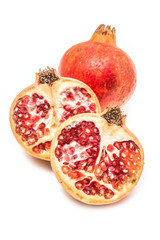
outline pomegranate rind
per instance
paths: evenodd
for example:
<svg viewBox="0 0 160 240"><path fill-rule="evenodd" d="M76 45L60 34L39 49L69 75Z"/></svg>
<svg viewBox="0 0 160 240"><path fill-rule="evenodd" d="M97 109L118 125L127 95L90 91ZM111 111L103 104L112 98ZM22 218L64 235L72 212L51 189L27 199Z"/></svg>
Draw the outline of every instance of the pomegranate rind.
<svg viewBox="0 0 160 240"><path fill-rule="evenodd" d="M144 163L144 154L143 149L139 141L135 135L125 126L125 120L123 117L123 125L119 126L107 123L99 114L90 114L86 113L86 114L77 115L72 117L63 123L57 130L52 142L51 149L51 165L52 169L58 180L64 189L74 198L84 203L89 204L98 205L109 204L120 200L130 193L137 183L138 182L142 172ZM130 140L134 141L139 148L141 160L140 158L140 167L133 182L125 185L123 189L119 191L115 189L109 184L104 185L104 182L98 182L107 187L113 191L115 195L110 199L106 199L97 195L88 195L81 191L75 188L75 182L70 179L67 174L63 174L60 164L58 160L55 155L55 149L58 143L57 139L61 132L61 130L65 128L74 122L78 122L86 120L84 121L90 121L94 122L100 131L101 139L99 155L96 162L99 162L101 155L102 148L108 143L109 143L111 138L116 137L115 141ZM85 178L88 176L92 176L94 175L86 173ZM93 181L94 180L97 180L94 176Z"/></svg>
<svg viewBox="0 0 160 240"><path fill-rule="evenodd" d="M59 63L58 69L61 76L68 77L72 77L82 81L91 87L91 88L96 94L99 100L102 110L102 111L108 106L122 106L127 103L133 94L136 88L137 82L137 76L136 69L134 63L127 53L121 49L116 45L116 39L115 28L110 29L110 26L106 26L102 23L96 30L89 41L85 41L77 44L69 48L63 55Z"/></svg>
<svg viewBox="0 0 160 240"><path fill-rule="evenodd" d="M57 73L58 79L57 81L53 82L52 87L47 84L39 84L38 79L38 74L36 74L36 79L35 83L29 86L19 93L16 97L12 103L10 110L9 118L10 122L10 125L13 133L20 145L31 155L37 158L44 160L50 161L50 151L43 151L42 153L38 154L33 151L32 148L42 142L48 141L51 141L55 132L59 125L59 120L57 116L58 109L58 105L56 101L57 100L60 93L62 91L66 89L66 87L72 87L77 86L83 88L85 88L87 91L91 96L92 101L95 103L96 107L96 112L100 114L101 110L99 102L95 94L86 84L79 81L75 79L63 77L60 77ZM43 141L43 138L35 144L31 146L30 146L25 142L22 141L20 135L16 133L15 129L16 125L13 119L13 117L14 109L16 105L18 100L23 97L29 95L29 96L33 94L33 93L37 93L40 95L44 96L44 98L48 101L51 106L51 110L52 112L54 108L55 115L55 119L53 119L52 123L50 136L49 136Z"/></svg>

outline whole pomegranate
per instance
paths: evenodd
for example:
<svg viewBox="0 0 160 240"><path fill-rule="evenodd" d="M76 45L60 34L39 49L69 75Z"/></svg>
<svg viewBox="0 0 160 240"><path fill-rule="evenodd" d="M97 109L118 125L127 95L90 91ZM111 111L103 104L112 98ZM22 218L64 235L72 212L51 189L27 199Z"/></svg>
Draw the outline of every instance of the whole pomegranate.
<svg viewBox="0 0 160 240"><path fill-rule="evenodd" d="M63 78L59 76L55 70L49 68L36 74L36 82L32 85L26 88L20 93L16 97L12 104L10 112L10 121L12 130L16 138L22 147L24 147L27 152L36 157L41 159L50 160L50 152L51 142L55 132L58 126L64 121L70 117L77 114L86 113L92 112L91 113L100 112L100 106L98 100L95 95L93 91L85 84L77 80L69 78Z"/></svg>
<svg viewBox="0 0 160 240"><path fill-rule="evenodd" d="M55 174L65 190L75 198L83 202L90 204L108 204L120 200L132 190L140 178L142 172L144 161L144 156L142 146L138 140L130 130L126 128L124 120L120 110L118 107L109 109L105 114L86 113L72 117L63 123L61 125L54 136L51 147L51 165Z"/></svg>
<svg viewBox="0 0 160 240"><path fill-rule="evenodd" d="M104 110L106 106L120 106L126 102L130 98L134 91L136 86L136 72L135 67L130 57L126 53L116 46L116 37L115 28L111 29L108 25L105 29L105 25L101 24L96 30L90 40L85 42L80 43L70 48L63 56L60 62L59 67L59 72L62 76L75 78L89 85L96 94L100 102L102 110Z"/></svg>

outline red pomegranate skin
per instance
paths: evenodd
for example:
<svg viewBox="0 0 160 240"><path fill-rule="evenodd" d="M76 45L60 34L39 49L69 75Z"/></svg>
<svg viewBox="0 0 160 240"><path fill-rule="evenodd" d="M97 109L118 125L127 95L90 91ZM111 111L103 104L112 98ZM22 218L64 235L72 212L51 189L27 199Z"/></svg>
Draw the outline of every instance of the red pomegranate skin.
<svg viewBox="0 0 160 240"><path fill-rule="evenodd" d="M136 70L134 64L129 56L123 51L114 44L107 44L102 42L92 41L86 41L78 44L70 48L63 56L60 62L59 67L59 73L64 77L70 77L75 78L89 85L96 94L100 102L101 107L103 111L107 106L120 106L127 102L133 93L135 89L136 85Z"/></svg>

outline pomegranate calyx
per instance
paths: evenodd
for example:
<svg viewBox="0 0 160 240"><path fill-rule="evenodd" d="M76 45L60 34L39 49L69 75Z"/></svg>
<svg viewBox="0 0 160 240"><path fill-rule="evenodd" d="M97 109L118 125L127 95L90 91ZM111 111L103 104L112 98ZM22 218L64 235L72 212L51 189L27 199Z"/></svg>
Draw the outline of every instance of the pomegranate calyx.
<svg viewBox="0 0 160 240"><path fill-rule="evenodd" d="M53 82L57 81L59 78L59 77L55 69L53 68L49 68L47 65L47 69L42 70L40 69L38 74L37 72L37 76L38 84L45 84L45 83L52 86Z"/></svg>
<svg viewBox="0 0 160 240"><path fill-rule="evenodd" d="M111 26L107 25L106 28L104 24L100 24L96 30L95 31L90 40L90 41L99 42L107 44L116 45L116 31L114 27L111 30Z"/></svg>
<svg viewBox="0 0 160 240"><path fill-rule="evenodd" d="M108 111L103 115L101 116L110 124L115 124L119 126L122 126L123 122L122 120L123 116L121 111L119 107L115 106L117 107L113 107L106 110Z"/></svg>

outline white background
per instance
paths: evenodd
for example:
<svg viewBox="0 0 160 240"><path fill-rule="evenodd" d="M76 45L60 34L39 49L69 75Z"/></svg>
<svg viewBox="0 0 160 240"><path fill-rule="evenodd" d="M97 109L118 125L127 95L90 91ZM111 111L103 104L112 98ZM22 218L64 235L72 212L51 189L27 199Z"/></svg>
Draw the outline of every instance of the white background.
<svg viewBox="0 0 160 240"><path fill-rule="evenodd" d="M0 239L5 240L14 239L18 240L47 239L78 239L125 239L160 239L159 226L160 202L160 156L159 152L160 146L160 120L159 115L160 93L160 25L159 1L154 0L150 1L118 1L100 1L86 1L57 0L33 1L4 0L0 6L0 22L1 26L0 49L1 68L0 75L1 82L0 95L0 119L1 123L0 146ZM145 164L143 173L137 186L126 198L115 204L103 206L89 206L72 199L60 186L52 171L49 163L29 156L16 141L9 126L9 111L11 103L15 97L21 90L34 82L36 73L39 69L48 66L57 68L61 57L68 48L77 43L88 40L101 22L116 27L117 37L117 45L128 53L136 64L138 81L136 90L132 98L125 106L124 111L128 115L126 123L139 139L144 147L145 155Z"/></svg>

